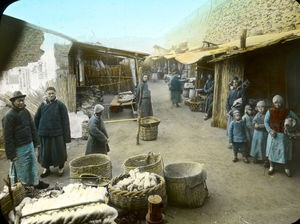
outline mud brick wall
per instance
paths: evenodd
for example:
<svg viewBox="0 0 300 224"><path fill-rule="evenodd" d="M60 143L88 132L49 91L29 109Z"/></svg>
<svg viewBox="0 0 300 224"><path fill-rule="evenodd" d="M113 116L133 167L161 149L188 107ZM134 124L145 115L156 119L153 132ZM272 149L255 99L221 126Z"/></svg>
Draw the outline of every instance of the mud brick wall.
<svg viewBox="0 0 300 224"><path fill-rule="evenodd" d="M25 26L21 36L17 45L13 52L13 54L6 69L7 70L14 67L25 66L27 66L29 62L34 62L38 61L43 54L44 52L40 48L44 40L44 35L42 31L26 26Z"/></svg>
<svg viewBox="0 0 300 224"><path fill-rule="evenodd" d="M210 16L207 21L208 29L204 37L205 40L215 43L222 43L232 41L240 38L242 28L243 29L247 29L247 36L251 36L264 34L274 32L287 31L300 26L300 4L293 0L228 0L219 5L212 11Z"/></svg>
<svg viewBox="0 0 300 224"><path fill-rule="evenodd" d="M197 9L173 29L165 36L166 40L166 44L168 48L175 45L178 46L183 42L188 42L188 47L191 48L200 47L203 45L202 41L204 40L218 44L229 42L233 40L238 40L240 37L242 29L247 29L247 36L251 36L265 34L275 32L287 31L296 28L300 28L300 4L298 4L296 0L211 0Z"/></svg>

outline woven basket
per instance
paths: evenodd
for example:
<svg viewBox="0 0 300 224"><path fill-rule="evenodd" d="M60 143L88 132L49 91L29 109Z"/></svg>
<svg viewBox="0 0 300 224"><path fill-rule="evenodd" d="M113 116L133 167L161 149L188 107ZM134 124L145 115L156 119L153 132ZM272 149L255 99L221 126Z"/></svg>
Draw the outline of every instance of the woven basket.
<svg viewBox="0 0 300 224"><path fill-rule="evenodd" d="M73 178L79 178L81 174L87 174L85 173L92 174L96 174L94 175L110 178L112 178L112 165L110 159L107 155L101 154L88 154L90 155L81 156L74 159L70 161L69 165L70 167L70 177Z"/></svg>
<svg viewBox="0 0 300 224"><path fill-rule="evenodd" d="M12 189L14 202L15 206L16 206L24 199L25 195L25 190L22 184L18 182L16 185L16 187ZM13 209L13 204L10 197L9 193L7 193L4 197L0 199L1 210L3 215L6 216L10 213L9 212Z"/></svg>
<svg viewBox="0 0 300 224"><path fill-rule="evenodd" d="M117 207L128 211L139 210L145 211L147 210L148 202L148 197L151 195L159 195L163 199L163 203L166 207L167 202L167 198L164 178L156 174L155 175L158 180L158 184L157 185L150 188L144 190L131 192L127 191L119 190L113 187L117 182L125 178L129 177L129 174L123 174L119 176L112 179L108 186L108 189L110 201L113 205Z"/></svg>
<svg viewBox="0 0 300 224"><path fill-rule="evenodd" d="M201 102L194 101L190 101L189 103L189 107L191 111L195 112L199 111L199 109Z"/></svg>
<svg viewBox="0 0 300 224"><path fill-rule="evenodd" d="M150 116L142 118L141 117L140 126L140 137L142 140L149 141L157 139L158 131L158 126L160 122L161 121L157 118Z"/></svg>
<svg viewBox="0 0 300 224"><path fill-rule="evenodd" d="M206 183L206 172L203 168L203 164L191 162L189 163L178 163L170 164L165 167L165 178L167 186L167 193L169 200L170 204L177 206L190 207L200 207L204 202L208 194Z"/></svg>
<svg viewBox="0 0 300 224"><path fill-rule="evenodd" d="M134 168L139 168L140 172L146 172L155 173L161 176L164 176L163 170L164 168L162 158L160 154L157 154L149 153L147 154L142 154L131 157L126 160L125 161L123 165L124 169L124 172L127 173L131 170L136 169Z"/></svg>

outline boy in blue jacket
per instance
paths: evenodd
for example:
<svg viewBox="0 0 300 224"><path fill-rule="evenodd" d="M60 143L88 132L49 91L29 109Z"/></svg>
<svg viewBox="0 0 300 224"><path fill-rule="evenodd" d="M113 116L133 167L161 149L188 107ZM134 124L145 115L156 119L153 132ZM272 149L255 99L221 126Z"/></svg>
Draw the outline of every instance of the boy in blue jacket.
<svg viewBox="0 0 300 224"><path fill-rule="evenodd" d="M241 114L239 110L235 110L233 113L233 121L230 123L228 131L229 141L229 143L232 143L233 153L234 151L234 157L233 162L237 162L238 160L237 155L239 151L241 152L243 156L243 160L245 163L249 163L249 161L247 157L247 134L246 126L245 122L240 118L242 118Z"/></svg>

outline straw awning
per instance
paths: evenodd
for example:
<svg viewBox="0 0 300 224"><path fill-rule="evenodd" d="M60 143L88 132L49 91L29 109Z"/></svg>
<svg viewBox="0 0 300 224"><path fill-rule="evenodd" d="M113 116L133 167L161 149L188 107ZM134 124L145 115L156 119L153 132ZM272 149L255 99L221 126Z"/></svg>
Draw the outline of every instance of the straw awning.
<svg viewBox="0 0 300 224"><path fill-rule="evenodd" d="M229 47L235 46L237 47L233 50L227 50L226 54L222 56L212 60L210 61L213 62L220 61L232 56L245 53L251 51L269 46L280 43L285 43L285 42L294 40L300 38L300 29L296 29L296 30L287 31L287 32L276 33L272 33L263 35L255 36L248 37L246 40L246 48L244 49L238 48L239 44L240 44L240 40L238 40L225 44L219 46L221 47L229 49Z"/></svg>

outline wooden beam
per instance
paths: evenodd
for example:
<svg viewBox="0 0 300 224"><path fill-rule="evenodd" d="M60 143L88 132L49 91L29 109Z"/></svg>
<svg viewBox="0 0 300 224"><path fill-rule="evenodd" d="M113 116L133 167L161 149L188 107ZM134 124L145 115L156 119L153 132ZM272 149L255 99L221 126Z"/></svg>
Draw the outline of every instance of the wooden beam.
<svg viewBox="0 0 300 224"><path fill-rule="evenodd" d="M136 118L128 118L130 119L126 119L114 120L104 121L104 123L115 123L120 122L131 121L135 121L138 119Z"/></svg>

